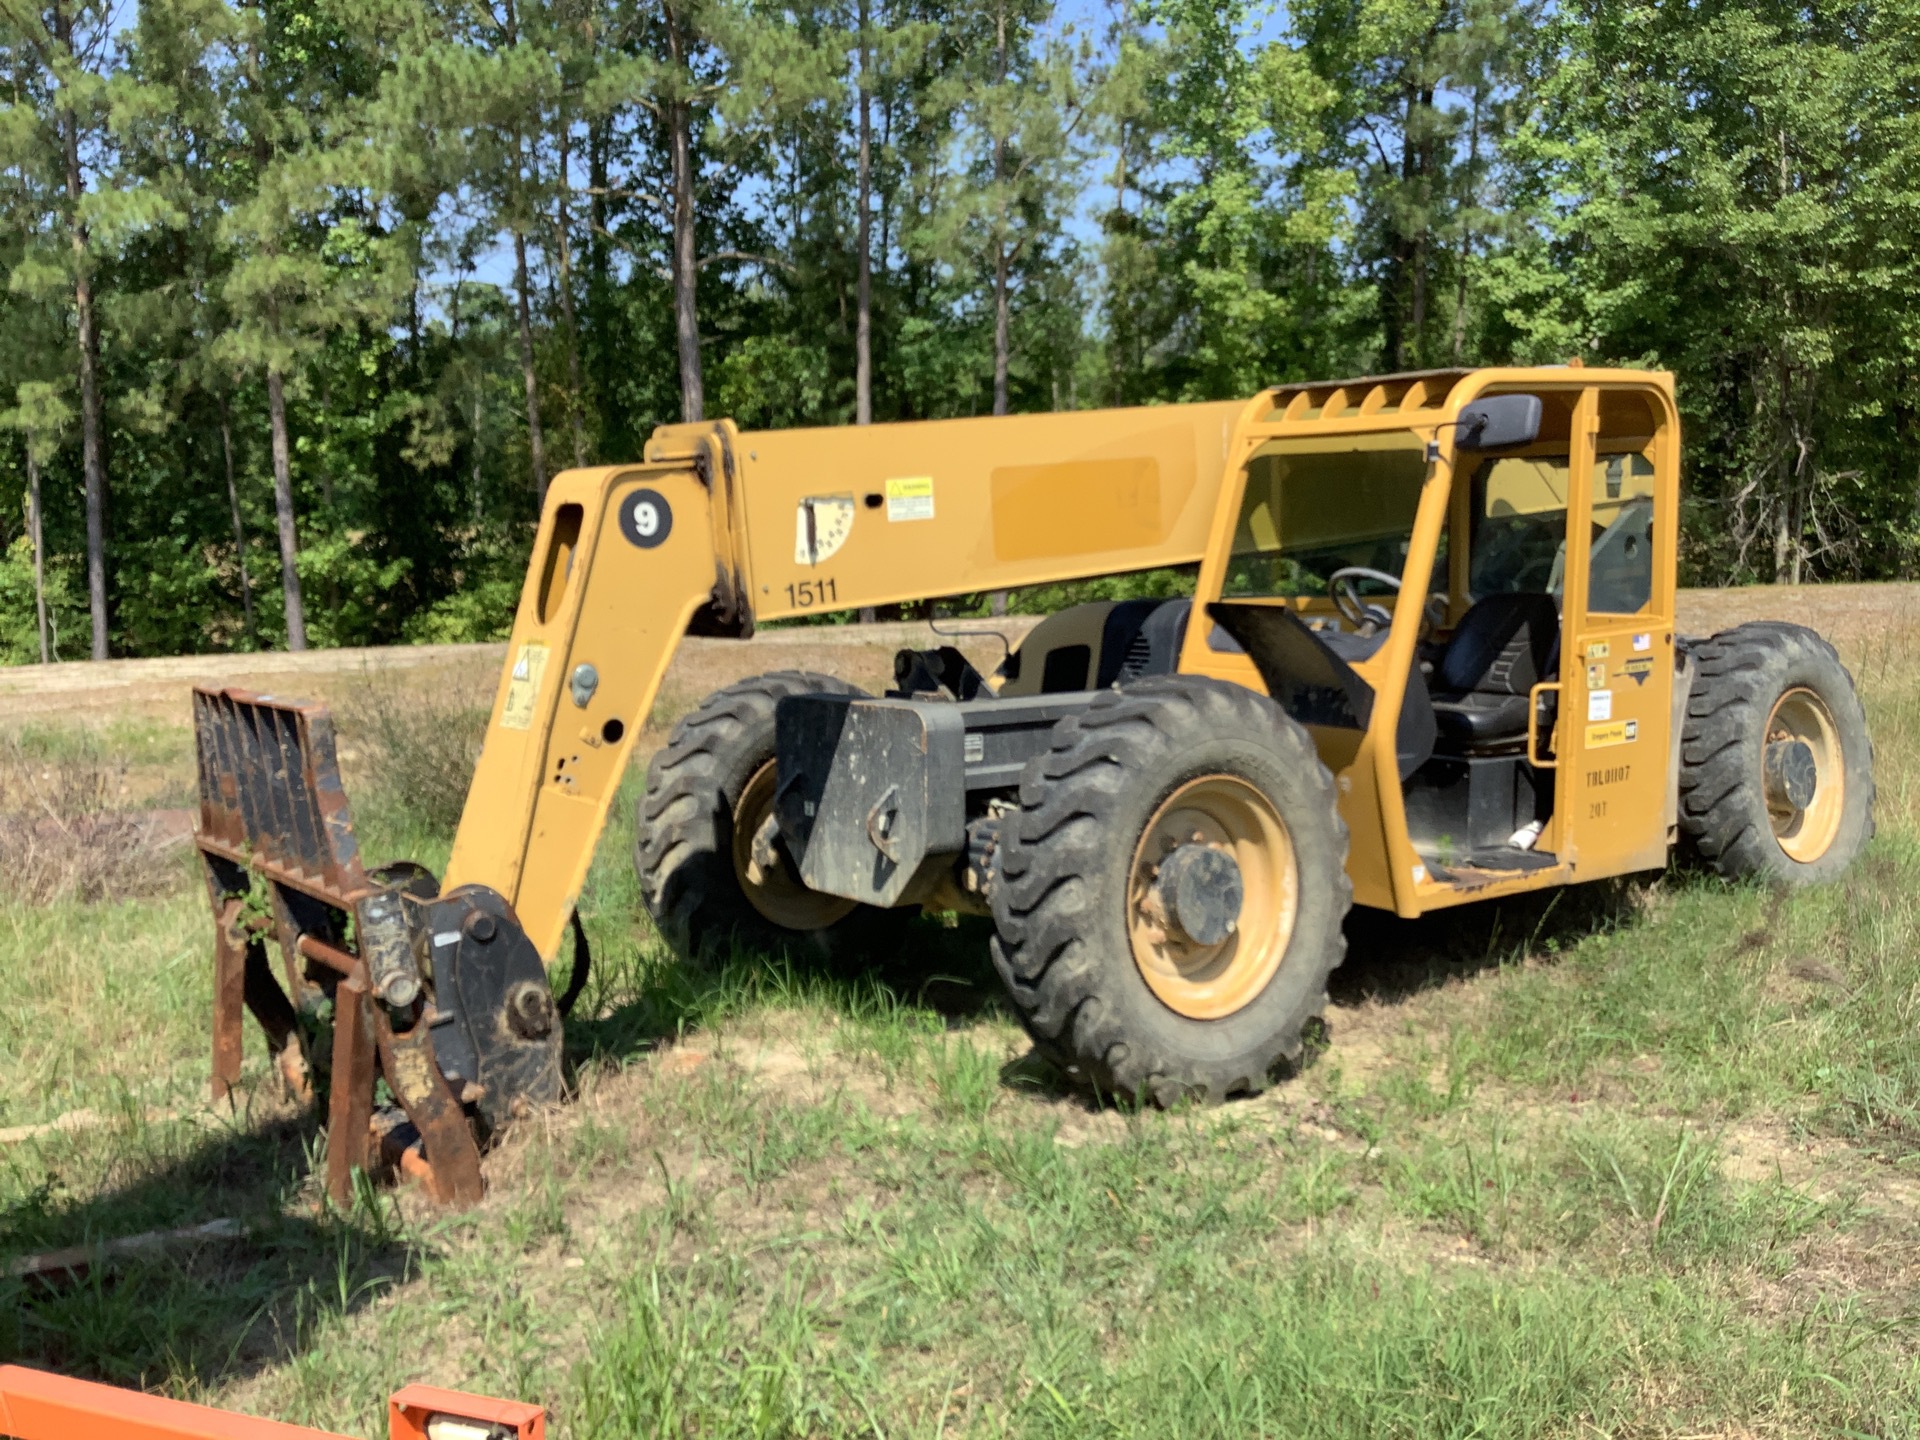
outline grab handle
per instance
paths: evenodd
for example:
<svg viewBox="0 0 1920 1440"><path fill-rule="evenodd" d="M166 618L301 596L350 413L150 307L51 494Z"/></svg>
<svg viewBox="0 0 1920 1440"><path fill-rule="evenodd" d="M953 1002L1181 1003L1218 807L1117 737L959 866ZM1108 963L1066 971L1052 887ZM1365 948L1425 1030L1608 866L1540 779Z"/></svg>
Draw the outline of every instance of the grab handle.
<svg viewBox="0 0 1920 1440"><path fill-rule="evenodd" d="M1529 691L1527 726L1527 762L1536 768L1556 768L1558 759L1543 758L1538 752L1538 732L1539 700L1543 693L1550 691L1557 693L1561 691L1561 683L1557 681L1536 683Z"/></svg>

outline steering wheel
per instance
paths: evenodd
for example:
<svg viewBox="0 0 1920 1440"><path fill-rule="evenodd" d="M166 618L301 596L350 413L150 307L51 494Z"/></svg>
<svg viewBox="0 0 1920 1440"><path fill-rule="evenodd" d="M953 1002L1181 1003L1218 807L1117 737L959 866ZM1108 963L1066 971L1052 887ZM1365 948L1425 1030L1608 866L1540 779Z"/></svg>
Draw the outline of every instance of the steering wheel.
<svg viewBox="0 0 1920 1440"><path fill-rule="evenodd" d="M1370 633L1390 626L1393 618L1391 611L1360 596L1356 581L1369 580L1385 584L1397 593L1402 585L1399 577L1368 567L1351 566L1338 569L1329 576L1327 582L1329 596L1340 615L1357 629Z"/></svg>

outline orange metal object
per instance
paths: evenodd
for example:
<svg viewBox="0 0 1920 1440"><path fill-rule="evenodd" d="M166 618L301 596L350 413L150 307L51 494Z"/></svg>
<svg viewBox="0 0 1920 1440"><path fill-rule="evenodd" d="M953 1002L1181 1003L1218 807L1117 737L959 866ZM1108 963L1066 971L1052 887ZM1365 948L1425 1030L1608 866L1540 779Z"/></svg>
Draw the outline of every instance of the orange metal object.
<svg viewBox="0 0 1920 1440"><path fill-rule="evenodd" d="M390 1440L429 1440L429 1421L439 1416L498 1427L513 1440L545 1440L545 1411L538 1405L480 1397L420 1384L411 1384L394 1393L389 1402Z"/></svg>
<svg viewBox="0 0 1920 1440"><path fill-rule="evenodd" d="M335 1433L242 1415L98 1383L72 1379L24 1367L0 1365L0 1433L14 1440L348 1440Z"/></svg>
<svg viewBox="0 0 1920 1440"><path fill-rule="evenodd" d="M0 1435L13 1440L352 1440L338 1433L258 1418L14 1365L0 1366ZM545 1440L545 1412L540 1406L412 1384L389 1397L390 1440L428 1440L430 1421L441 1418L482 1425L511 1440Z"/></svg>

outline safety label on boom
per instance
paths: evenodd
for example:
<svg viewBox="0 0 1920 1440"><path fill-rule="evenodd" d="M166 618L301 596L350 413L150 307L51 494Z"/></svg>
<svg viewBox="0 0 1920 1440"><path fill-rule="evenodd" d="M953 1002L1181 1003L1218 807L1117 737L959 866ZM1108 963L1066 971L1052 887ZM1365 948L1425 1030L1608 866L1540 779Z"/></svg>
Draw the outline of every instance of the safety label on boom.
<svg viewBox="0 0 1920 1440"><path fill-rule="evenodd" d="M521 646L510 675L507 692L502 708L500 724L503 729L527 730L531 728L537 697L549 656L549 647L543 642L527 642Z"/></svg>
<svg viewBox="0 0 1920 1440"><path fill-rule="evenodd" d="M888 522L931 520L935 518L933 478L929 476L887 478L885 482Z"/></svg>

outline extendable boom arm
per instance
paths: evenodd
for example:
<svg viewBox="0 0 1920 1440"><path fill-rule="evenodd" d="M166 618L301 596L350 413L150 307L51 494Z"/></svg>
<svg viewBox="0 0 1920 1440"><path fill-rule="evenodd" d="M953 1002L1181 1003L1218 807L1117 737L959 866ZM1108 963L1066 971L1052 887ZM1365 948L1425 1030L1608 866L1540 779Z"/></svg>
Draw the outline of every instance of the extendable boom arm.
<svg viewBox="0 0 1920 1440"><path fill-rule="evenodd" d="M748 636L758 621L1198 562L1205 551L1232 438L1247 402L743 434L728 421L662 427L650 441L642 465L566 471L552 482L488 728L444 883L487 885L505 897L543 958L555 956L633 745L651 712L666 668L689 626Z"/></svg>

